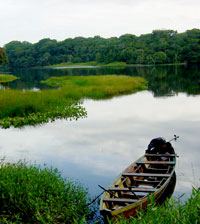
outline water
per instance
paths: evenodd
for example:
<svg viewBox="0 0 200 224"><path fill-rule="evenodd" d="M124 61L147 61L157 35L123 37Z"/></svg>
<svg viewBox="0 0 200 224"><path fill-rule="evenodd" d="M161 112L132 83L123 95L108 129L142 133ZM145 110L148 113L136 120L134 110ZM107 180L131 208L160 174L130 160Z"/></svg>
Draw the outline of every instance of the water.
<svg viewBox="0 0 200 224"><path fill-rule="evenodd" d="M124 74L125 70L137 75L142 74L149 79L149 90L130 95L118 97L108 100L99 101L85 100L83 106L88 110L88 118L70 122L62 120L35 127L27 127L20 129L16 129L0 130L0 149L1 157L5 157L7 161L16 161L20 159L24 159L41 164L45 164L58 168L64 177L68 177L80 181L93 197L102 191L98 187L99 184L105 187L125 168L136 159L143 154L149 142L152 138L160 136L164 137L168 140L172 138L174 134L179 135L180 139L172 144L179 156L176 167L177 177L177 183L174 195L179 196L183 193L190 194L192 186L200 186L200 165L199 161L200 155L200 140L199 136L200 122L200 102L199 73L197 69L190 73L191 79L187 73L188 68L178 67L167 67L165 68L157 68L155 75L148 72L153 68L140 68L140 72L134 73L135 68L125 68L117 69L105 68L104 74L108 74L109 70L118 74ZM77 70L71 69L70 71L75 75L82 74L83 68ZM35 81L33 85L29 84L29 88L39 88L42 86L37 86ZM99 68L96 69L92 68L92 73L99 74ZM69 70L61 70L59 76L69 72ZM91 75L91 69L86 69L85 73ZM175 78L172 79L175 71L177 72ZM42 74L38 80L43 79ZM46 77L49 76L44 70ZM53 73L56 70L49 70Z"/></svg>

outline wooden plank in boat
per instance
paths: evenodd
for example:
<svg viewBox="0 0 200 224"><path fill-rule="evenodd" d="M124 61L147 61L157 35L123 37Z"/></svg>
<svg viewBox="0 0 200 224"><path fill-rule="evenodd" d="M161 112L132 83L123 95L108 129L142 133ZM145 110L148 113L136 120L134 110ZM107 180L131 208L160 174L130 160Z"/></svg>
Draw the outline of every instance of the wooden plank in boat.
<svg viewBox="0 0 200 224"><path fill-rule="evenodd" d="M135 203L139 201L140 200L130 199L116 198L107 198L103 199L103 202L109 202L124 203Z"/></svg>
<svg viewBox="0 0 200 224"><path fill-rule="evenodd" d="M173 161L137 161L136 164L145 164L160 165L175 165L175 162Z"/></svg>
<svg viewBox="0 0 200 224"><path fill-rule="evenodd" d="M110 191L117 191L115 192L120 191L132 192L130 191L137 192L146 192L150 193L148 192L152 193L156 191L156 189L152 188L139 188L135 187L127 188L114 187L112 188L107 189Z"/></svg>
<svg viewBox="0 0 200 224"><path fill-rule="evenodd" d="M159 174L163 173L162 174L167 172L168 170L168 168L164 169L159 168L155 168L151 167L152 168L146 168L145 171L149 173L161 173Z"/></svg>
<svg viewBox="0 0 200 224"><path fill-rule="evenodd" d="M134 182L138 184L139 184L143 185L141 184L148 185L156 185L160 183L160 181L155 180L157 181L151 180L143 180L135 179Z"/></svg>
<svg viewBox="0 0 200 224"><path fill-rule="evenodd" d="M170 177L170 174L162 174L158 173L160 174L154 173L155 174L149 173L122 173L122 176L126 176L131 177L129 176L134 177Z"/></svg>
<svg viewBox="0 0 200 224"><path fill-rule="evenodd" d="M177 154L147 154L149 153L145 154L145 156L152 157L177 157Z"/></svg>

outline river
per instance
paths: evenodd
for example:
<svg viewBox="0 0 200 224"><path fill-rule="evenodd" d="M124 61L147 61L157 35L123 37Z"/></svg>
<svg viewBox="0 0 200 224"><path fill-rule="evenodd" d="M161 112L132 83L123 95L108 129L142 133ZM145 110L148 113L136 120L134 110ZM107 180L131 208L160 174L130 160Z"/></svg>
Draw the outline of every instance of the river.
<svg viewBox="0 0 200 224"><path fill-rule="evenodd" d="M105 187L125 168L132 162L142 155L148 144L152 138L161 136L168 140L175 134L180 136L177 142L172 142L176 152L178 154L176 170L177 176L177 182L174 196L178 197L184 193L186 197L190 194L193 185L196 187L200 185L200 164L199 160L200 156L200 140L199 136L200 124L200 73L198 68L190 68L190 74L188 74L189 68L182 66L165 66L167 67L147 68L133 68L129 67L123 68L86 68L35 70L21 70L16 73L22 80L15 81L7 85L6 88L13 88L22 89L26 88L33 89L48 88L39 83L39 81L53 75L76 75L121 74L142 76L147 78L149 84L149 90L139 92L135 94L118 97L107 100L84 100L83 105L86 109L88 113L88 117L77 121L58 120L54 122L34 127L26 127L19 129L12 128L5 130L0 129L0 149L1 157L5 157L6 161L13 161L24 160L52 166L59 169L64 177L79 181L84 187L88 188L89 193L94 196L100 193L99 184ZM34 74L30 78L27 74Z"/></svg>

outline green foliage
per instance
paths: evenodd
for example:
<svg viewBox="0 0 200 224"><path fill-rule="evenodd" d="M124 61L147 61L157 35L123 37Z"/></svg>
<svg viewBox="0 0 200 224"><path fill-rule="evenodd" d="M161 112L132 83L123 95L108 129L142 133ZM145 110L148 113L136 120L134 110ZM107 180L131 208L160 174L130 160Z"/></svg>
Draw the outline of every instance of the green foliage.
<svg viewBox="0 0 200 224"><path fill-rule="evenodd" d="M0 65L4 63L8 62L8 57L7 59L6 53L4 48L0 48Z"/></svg>
<svg viewBox="0 0 200 224"><path fill-rule="evenodd" d="M63 63L69 65L73 63L81 64L86 63L93 64L93 62L106 64L117 62L123 62L127 64L149 64L172 63L178 63L182 62L193 63L200 63L200 29L192 29L180 34L172 30L155 30L149 34L142 35L138 37L134 35L130 34L123 35L118 38L116 37L108 38L104 38L97 36L90 38L77 37L73 39L71 38L59 42L48 38L40 40L38 43L33 44L26 42L13 41L5 45L6 53L9 59L9 65L12 67L23 67L46 66Z"/></svg>
<svg viewBox="0 0 200 224"><path fill-rule="evenodd" d="M19 79L15 76L6 74L0 74L0 83L8 82L15 81L13 80Z"/></svg>
<svg viewBox="0 0 200 224"><path fill-rule="evenodd" d="M197 189L193 188L191 197L183 204L177 201L177 202L172 199L168 201L162 206L158 206L154 203L149 204L146 211L139 211L136 217L132 217L128 220L124 218L122 218L118 221L114 222L110 220L109 223L116 224L149 224L153 224L157 223L162 224L169 224L173 223L188 224L188 223L195 224L200 223L200 189Z"/></svg>
<svg viewBox="0 0 200 224"><path fill-rule="evenodd" d="M1 161L0 164L0 180L1 184L0 193L0 223L47 223L51 224L62 223L79 223L89 212L87 205L87 192L77 183L68 180L61 177L61 173L56 169L46 167L42 168L40 166L28 164L24 162L8 163Z"/></svg>

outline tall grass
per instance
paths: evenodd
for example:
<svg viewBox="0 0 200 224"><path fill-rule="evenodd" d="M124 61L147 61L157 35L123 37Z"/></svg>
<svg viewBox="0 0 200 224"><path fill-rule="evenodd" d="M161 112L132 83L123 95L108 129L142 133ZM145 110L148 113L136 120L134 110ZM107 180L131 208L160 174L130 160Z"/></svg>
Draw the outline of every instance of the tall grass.
<svg viewBox="0 0 200 224"><path fill-rule="evenodd" d="M122 218L120 221L115 221L109 220L109 224L153 224L157 223L162 224L172 224L176 223L181 224L199 224L200 222L200 188L198 189L193 188L191 197L184 203L186 204L182 204L178 201L171 199L168 201L162 206L156 206L156 204L152 203L148 205L147 210L146 212L142 211L138 213L137 217L132 217L129 219Z"/></svg>
<svg viewBox="0 0 200 224"><path fill-rule="evenodd" d="M52 77L45 81L42 82L52 86L60 86L63 93L68 97L78 99L82 98L103 99L109 98L120 95L134 93L138 91L146 89L146 82L143 78L139 77L122 76L112 75L105 75L103 76L77 76L71 77L73 76L59 77Z"/></svg>
<svg viewBox="0 0 200 224"><path fill-rule="evenodd" d="M13 80L19 79L15 76L6 74L0 74L0 83L8 82L15 81Z"/></svg>
<svg viewBox="0 0 200 224"><path fill-rule="evenodd" d="M11 126L17 127L21 127L25 125L34 125L39 123L43 123L57 119L65 118L76 119L80 117L86 117L87 113L84 108L80 106L78 102L65 97L62 91L58 90L45 90L36 92L32 91L25 91L25 92L18 90L0 90L0 125L4 128L8 128Z"/></svg>
<svg viewBox="0 0 200 224"><path fill-rule="evenodd" d="M50 90L43 90L35 92L33 91L9 90L0 90L0 125L4 128L9 128L10 126L19 127L26 125L33 125L50 121L54 121L55 119L62 118L78 119L80 117L85 117L87 113L84 108L79 105L80 100L84 98L101 99L105 99L124 94L134 93L135 92L146 88L146 83L144 79L139 77L118 76L110 75L105 76L91 76L83 77L85 76L71 77L54 77L42 82L54 86L60 86L60 89Z"/></svg>
<svg viewBox="0 0 200 224"><path fill-rule="evenodd" d="M0 180L1 184L0 191L0 223L46 223L50 224L63 223L78 223L85 218L89 211L87 207L87 191L80 186L79 184L61 177L61 173L56 169L46 167L42 168L36 165L32 165L24 162L8 163L1 161L0 166Z"/></svg>

